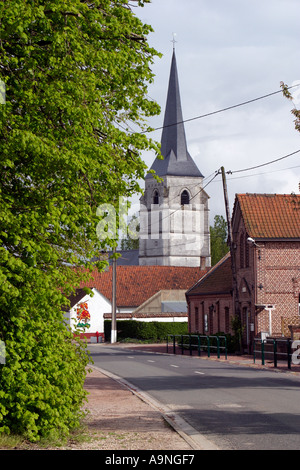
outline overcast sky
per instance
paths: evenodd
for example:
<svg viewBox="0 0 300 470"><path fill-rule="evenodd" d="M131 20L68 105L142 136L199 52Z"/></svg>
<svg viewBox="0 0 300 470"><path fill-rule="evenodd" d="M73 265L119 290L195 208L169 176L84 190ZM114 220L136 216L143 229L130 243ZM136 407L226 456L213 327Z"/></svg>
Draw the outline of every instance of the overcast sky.
<svg viewBox="0 0 300 470"><path fill-rule="evenodd" d="M281 80L290 86L300 80L299 0L152 0L151 4L134 11L146 23L152 25L154 32L148 37L149 43L164 55L156 60L153 69L156 76L154 84L149 87L149 95L161 105L162 114L148 122L154 127L160 127L163 122L173 45L171 41L176 32L176 54L183 114L185 120L241 103L280 90ZM187 122L185 126L189 152L205 177L204 185L209 181L209 177L223 165L227 171L234 171L262 164L284 156L300 149L300 134L295 129L291 110L295 104L279 94L215 115ZM231 212L236 193L297 193L300 179L300 153L279 162L250 171L227 175L228 192ZM205 188L210 198L210 225L216 213L225 216L222 181L220 175ZM294 90L294 102L300 108L300 91ZM145 162L151 166L155 155L144 154ZM161 130L152 132L151 137L159 141L162 135Z"/></svg>

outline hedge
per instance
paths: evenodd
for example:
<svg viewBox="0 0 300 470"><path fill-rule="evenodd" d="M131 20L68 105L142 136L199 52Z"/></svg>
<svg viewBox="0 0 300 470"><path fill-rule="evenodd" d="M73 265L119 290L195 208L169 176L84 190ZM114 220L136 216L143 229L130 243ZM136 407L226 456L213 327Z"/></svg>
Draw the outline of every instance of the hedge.
<svg viewBox="0 0 300 470"><path fill-rule="evenodd" d="M122 340L129 338L140 340L147 340L158 341L166 339L168 334L175 335L188 334L188 322L161 322L157 321L147 322L132 320L117 320L117 339ZM110 342L111 334L111 320L104 320L104 326L105 340Z"/></svg>

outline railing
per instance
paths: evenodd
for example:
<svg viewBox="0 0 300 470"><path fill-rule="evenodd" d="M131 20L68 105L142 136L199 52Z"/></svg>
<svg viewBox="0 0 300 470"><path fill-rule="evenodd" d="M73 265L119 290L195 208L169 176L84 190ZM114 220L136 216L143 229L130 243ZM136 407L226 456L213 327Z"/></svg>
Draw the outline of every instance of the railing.
<svg viewBox="0 0 300 470"><path fill-rule="evenodd" d="M185 351L189 351L190 356L195 352L201 357L202 352L206 352L209 358L213 351L216 351L218 359L220 357L221 351L225 351L224 352L225 359L227 359L227 340L226 336L189 335L167 335L167 354L169 351L169 345L172 349L174 355L179 348L179 350L183 356Z"/></svg>
<svg viewBox="0 0 300 470"><path fill-rule="evenodd" d="M291 369L293 361L293 357L295 353L293 353L293 341L288 338L268 338L264 340L260 339L255 339L254 342L253 359L255 364L257 359L260 359L262 365L265 365L266 358L270 362L274 362L274 368L278 368L278 360L286 362L288 369Z"/></svg>

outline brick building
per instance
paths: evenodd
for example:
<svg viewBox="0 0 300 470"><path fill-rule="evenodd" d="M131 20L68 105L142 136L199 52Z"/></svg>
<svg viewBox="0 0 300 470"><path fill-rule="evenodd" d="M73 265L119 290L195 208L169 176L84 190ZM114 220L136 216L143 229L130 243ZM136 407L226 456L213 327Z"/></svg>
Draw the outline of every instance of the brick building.
<svg viewBox="0 0 300 470"><path fill-rule="evenodd" d="M258 194L237 194L235 200L232 217L232 224L234 248L234 260L237 276L237 299L244 330L243 343L245 350L251 350L254 337L279 336L293 337L294 332L300 327L299 305L300 299L300 195ZM227 262L227 269L232 267L228 261L232 258L228 255L187 292L187 297L191 330L196 332L196 326L201 325L199 331L210 335L218 331L226 331L226 319L234 314L233 282L231 269L229 275L223 267ZM203 327L206 314L209 321L207 332ZM211 276L210 284L215 277L214 289L208 282ZM226 284L226 293L223 288Z"/></svg>
<svg viewBox="0 0 300 470"><path fill-rule="evenodd" d="M230 318L232 314L232 283L231 260L229 253L213 267L193 286L187 291L186 296L188 304L189 324L189 329L190 333L212 334L221 331L227 333L231 333Z"/></svg>

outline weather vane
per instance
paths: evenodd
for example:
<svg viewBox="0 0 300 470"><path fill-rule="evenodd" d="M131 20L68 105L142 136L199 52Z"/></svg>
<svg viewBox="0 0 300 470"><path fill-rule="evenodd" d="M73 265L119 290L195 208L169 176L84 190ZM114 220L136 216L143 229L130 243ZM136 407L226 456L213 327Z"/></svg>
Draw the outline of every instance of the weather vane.
<svg viewBox="0 0 300 470"><path fill-rule="evenodd" d="M175 49L175 43L177 42L175 38L176 37L176 33L173 32L172 35L173 33L173 38L171 42L173 43L173 49Z"/></svg>

